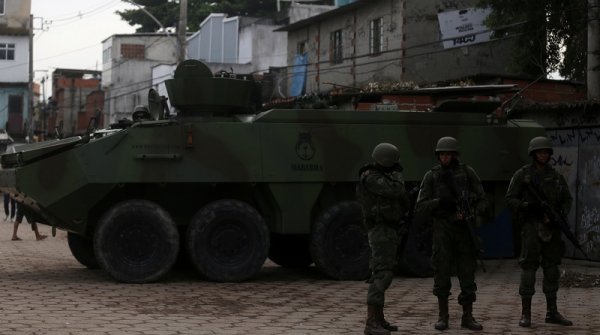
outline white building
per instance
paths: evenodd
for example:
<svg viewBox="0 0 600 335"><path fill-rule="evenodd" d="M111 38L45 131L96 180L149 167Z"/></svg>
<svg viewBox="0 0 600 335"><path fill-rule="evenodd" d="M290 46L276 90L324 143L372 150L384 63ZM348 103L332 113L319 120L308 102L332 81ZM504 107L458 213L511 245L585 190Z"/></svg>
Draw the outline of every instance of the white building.
<svg viewBox="0 0 600 335"><path fill-rule="evenodd" d="M31 0L0 0L0 129L6 129L10 135L22 136L25 132L24 125L30 117L29 113L32 100L30 85L31 63L31 51L30 44L32 35L31 28Z"/></svg>
<svg viewBox="0 0 600 335"><path fill-rule="evenodd" d="M113 35L103 41L103 69L102 74L103 82L102 86L105 91L104 126L114 123L123 118L130 118L135 106L147 104L147 94L149 89L153 87L153 80L152 67L161 64L174 64L177 60L177 39L175 35L169 35L153 33L138 33L136 34L121 34Z"/></svg>
<svg viewBox="0 0 600 335"><path fill-rule="evenodd" d="M272 31L282 26L274 24L272 20L247 17L226 17L226 14L212 13L200 24L200 30L187 39L187 58L200 60L216 67L218 63L224 69L233 68L235 72L256 73L263 73L268 71L270 67L281 67L286 66L287 40L287 34Z"/></svg>

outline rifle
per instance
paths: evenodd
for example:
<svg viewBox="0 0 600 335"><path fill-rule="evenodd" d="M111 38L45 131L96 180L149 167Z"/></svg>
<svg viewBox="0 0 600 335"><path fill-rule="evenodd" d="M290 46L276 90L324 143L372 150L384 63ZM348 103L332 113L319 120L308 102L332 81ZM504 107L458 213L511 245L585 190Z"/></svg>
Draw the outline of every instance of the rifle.
<svg viewBox="0 0 600 335"><path fill-rule="evenodd" d="M525 182L527 189L540 205L544 213L548 218L551 223L556 227L560 229L565 236L584 256L587 260L591 260L587 254L579 243L577 239L571 231L567 220L562 210L558 211L551 206L548 202L546 196L533 185L529 182Z"/></svg>
<svg viewBox="0 0 600 335"><path fill-rule="evenodd" d="M487 272L483 261L484 247L483 242L477 235L475 229L475 221L476 219L469 202L468 195L466 190L459 194L457 185L453 173L449 172L447 174L448 185L453 196L458 199L458 205L457 203L458 210L462 215L463 220L467 226L472 243L472 246L479 264L483 272Z"/></svg>

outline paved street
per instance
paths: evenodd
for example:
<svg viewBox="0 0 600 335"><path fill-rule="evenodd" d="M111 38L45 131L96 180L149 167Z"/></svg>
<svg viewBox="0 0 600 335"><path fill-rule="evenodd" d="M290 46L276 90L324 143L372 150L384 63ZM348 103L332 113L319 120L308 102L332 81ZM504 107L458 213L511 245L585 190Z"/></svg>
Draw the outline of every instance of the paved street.
<svg viewBox="0 0 600 335"><path fill-rule="evenodd" d="M292 271L267 263L257 278L245 283L215 283L204 281L191 272L175 271L161 283L140 285L116 283L102 270L88 270L75 261L68 249L65 233L59 231L57 237L37 242L28 224L22 224L18 232L23 241L10 241L12 224L0 221L0 281L3 293L0 303L0 334L296 334L362 334L364 324L366 284L361 282L339 282L325 279L314 270ZM542 293L534 296L533 327L525 330L517 325L520 312L520 299L517 294L518 269L514 260L487 261L488 273L478 273L479 292L474 315L483 324L485 334L596 334L600 328L600 288L564 288L559 291L559 310L575 322L573 328L544 324L545 304ZM435 334L433 327L437 314L435 297L431 295L432 279L405 278L397 276L389 292L386 317L400 325L400 334ZM458 294L454 288L450 316L450 328L445 334L463 334L472 332L460 329L460 312L455 300ZM600 274L600 264L567 261L563 269L590 274ZM50 235L50 227L41 225L40 232Z"/></svg>

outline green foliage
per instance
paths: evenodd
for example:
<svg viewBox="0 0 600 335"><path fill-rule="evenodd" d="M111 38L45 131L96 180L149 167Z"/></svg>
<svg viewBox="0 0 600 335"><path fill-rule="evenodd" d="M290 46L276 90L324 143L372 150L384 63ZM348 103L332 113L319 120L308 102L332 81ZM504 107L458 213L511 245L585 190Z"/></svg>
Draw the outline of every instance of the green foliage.
<svg viewBox="0 0 600 335"><path fill-rule="evenodd" d="M177 27L177 25L179 14L179 7L174 1L164 0L134 0L135 3L145 8L145 10L160 21L165 28ZM135 32L157 32L161 27L146 13L140 9L130 9L132 10L117 11L116 13L122 17L120 18L132 26L139 25ZM129 1L122 0L124 2L129 3Z"/></svg>
<svg viewBox="0 0 600 335"><path fill-rule="evenodd" d="M259 17L268 16L274 14L276 10L276 0L214 0L210 1L200 0L188 0L188 31L197 31L205 18L212 13L224 13L231 17L237 15ZM162 23L164 27L175 29L179 18L179 1L169 0L134 0L138 5L142 6ZM139 25L136 32L155 32L160 29L159 25L140 9L136 8L131 10L117 11L121 18L132 26Z"/></svg>
<svg viewBox="0 0 600 335"><path fill-rule="evenodd" d="M495 38L514 38L516 45L513 54L513 70L527 75L538 76L558 70L561 75L569 79L585 80L586 64L587 34L586 30L587 0L479 0L479 6L492 8L492 13L485 23L495 31Z"/></svg>
<svg viewBox="0 0 600 335"><path fill-rule="evenodd" d="M231 16L270 17L276 13L276 0L188 0L188 31L195 31L199 30L201 22L212 13L223 13ZM179 0L132 0L160 21L165 28L174 30L178 27L179 9ZM133 26L139 25L136 32L157 32L161 27L147 14L139 8L129 10L117 11L117 13L124 21ZM334 0L324 0L314 4L321 4L332 5ZM130 3L130 1L123 0L121 1Z"/></svg>

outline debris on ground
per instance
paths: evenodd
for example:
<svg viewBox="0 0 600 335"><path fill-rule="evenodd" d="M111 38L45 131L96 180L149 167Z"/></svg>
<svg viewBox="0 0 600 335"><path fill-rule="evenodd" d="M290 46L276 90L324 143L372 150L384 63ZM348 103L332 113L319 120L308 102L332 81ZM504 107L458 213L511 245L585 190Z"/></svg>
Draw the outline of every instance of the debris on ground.
<svg viewBox="0 0 600 335"><path fill-rule="evenodd" d="M560 280L560 286L563 287L589 288L594 287L600 287L600 274L585 274L578 272L567 270L562 273Z"/></svg>

